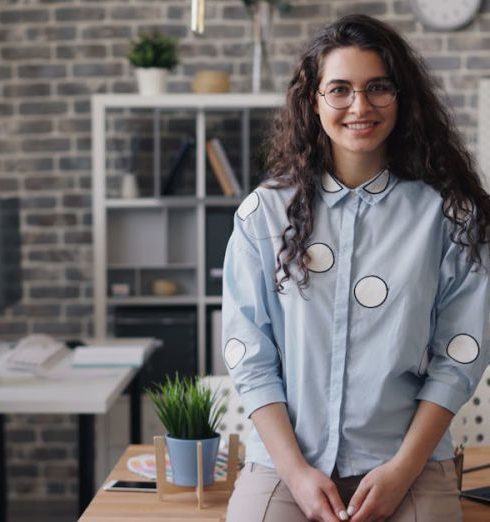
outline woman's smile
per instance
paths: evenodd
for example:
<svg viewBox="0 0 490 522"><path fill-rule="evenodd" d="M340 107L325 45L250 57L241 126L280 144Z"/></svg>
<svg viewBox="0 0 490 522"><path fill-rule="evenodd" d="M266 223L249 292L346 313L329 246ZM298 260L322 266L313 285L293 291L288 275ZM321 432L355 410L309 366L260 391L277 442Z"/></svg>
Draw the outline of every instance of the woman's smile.
<svg viewBox="0 0 490 522"><path fill-rule="evenodd" d="M354 121L352 122L345 123L342 125L349 130L354 131L356 135L364 136L365 135L369 135L373 132L375 128L379 123L378 121Z"/></svg>

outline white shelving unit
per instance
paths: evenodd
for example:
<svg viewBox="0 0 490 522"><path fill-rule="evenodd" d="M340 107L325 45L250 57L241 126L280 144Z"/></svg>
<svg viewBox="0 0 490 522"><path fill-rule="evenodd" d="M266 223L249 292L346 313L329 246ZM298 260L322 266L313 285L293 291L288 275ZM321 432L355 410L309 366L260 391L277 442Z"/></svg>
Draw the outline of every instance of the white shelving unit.
<svg viewBox="0 0 490 522"><path fill-rule="evenodd" d="M206 359L206 307L213 305L220 306L220 296L206 294L206 210L211 207L237 208L242 198L211 195L206 194L206 121L209 114L233 111L240 114L241 182L244 196L249 192L250 166L250 111L257 109L274 109L284 104L284 96L277 94L165 94L154 97L109 94L92 96L92 166L93 208L95 336L103 338L108 335L108 307L119 305L191 305L196 307L197 317L198 372L204 375ZM107 111L120 109L148 109L153 117L154 197L119 199L107 197ZM187 110L195 119L195 193L191 196L160 196L160 164L167 151L160 149L161 114ZM180 295L161 297L149 294L147 290L153 276L170 273L184 290ZM117 282L119 273L132 279L135 295L124 297L109 296L109 274Z"/></svg>

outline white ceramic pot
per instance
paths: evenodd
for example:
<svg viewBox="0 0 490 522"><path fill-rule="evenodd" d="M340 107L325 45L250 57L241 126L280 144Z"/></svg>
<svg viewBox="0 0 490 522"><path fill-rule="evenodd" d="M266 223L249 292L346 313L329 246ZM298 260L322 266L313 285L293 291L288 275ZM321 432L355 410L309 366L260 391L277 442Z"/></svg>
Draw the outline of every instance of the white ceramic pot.
<svg viewBox="0 0 490 522"><path fill-rule="evenodd" d="M161 94L166 91L166 86L167 70L159 68L136 68L136 74L139 93L142 95L149 96Z"/></svg>

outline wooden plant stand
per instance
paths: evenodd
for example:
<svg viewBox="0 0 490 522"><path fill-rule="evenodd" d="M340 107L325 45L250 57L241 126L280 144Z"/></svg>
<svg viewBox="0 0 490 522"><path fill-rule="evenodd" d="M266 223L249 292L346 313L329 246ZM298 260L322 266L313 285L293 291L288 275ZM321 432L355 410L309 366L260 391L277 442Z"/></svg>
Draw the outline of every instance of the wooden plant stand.
<svg viewBox="0 0 490 522"><path fill-rule="evenodd" d="M197 486L193 487L175 485L167 480L166 473L166 454L167 450L164 437L162 436L154 436L154 442L156 465L157 489L158 499L164 501L169 494L196 491L198 509L203 509L204 493L210 491L224 491L230 496L232 492L236 478L238 465L238 454L239 438L237 434L230 434L229 438L228 455L227 474L226 479L216 481L212 484L208 486L203 486L203 470L202 443L197 440L197 459L198 481Z"/></svg>

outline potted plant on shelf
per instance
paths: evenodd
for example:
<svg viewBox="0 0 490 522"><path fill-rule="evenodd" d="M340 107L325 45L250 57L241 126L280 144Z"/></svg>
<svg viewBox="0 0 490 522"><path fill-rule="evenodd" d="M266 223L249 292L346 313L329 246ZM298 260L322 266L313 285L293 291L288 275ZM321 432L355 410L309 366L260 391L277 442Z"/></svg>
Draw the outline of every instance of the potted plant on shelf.
<svg viewBox="0 0 490 522"><path fill-rule="evenodd" d="M130 42L130 49L127 56L129 61L136 69L136 74L139 92L144 95L154 95L159 94L165 91L167 71L172 69L179 63L177 41L175 38L162 35L154 32L154 34L143 34L137 39Z"/></svg>
<svg viewBox="0 0 490 522"><path fill-rule="evenodd" d="M172 482L179 486L196 486L198 482L197 471L197 442L202 441L203 459L203 485L211 485L214 481L214 471L221 436L216 431L226 410L223 400L200 379L181 378L176 374L175 378L167 377L163 383L156 384L153 389L147 389L146 392L152 403L156 412L166 431L165 437L172 470Z"/></svg>

